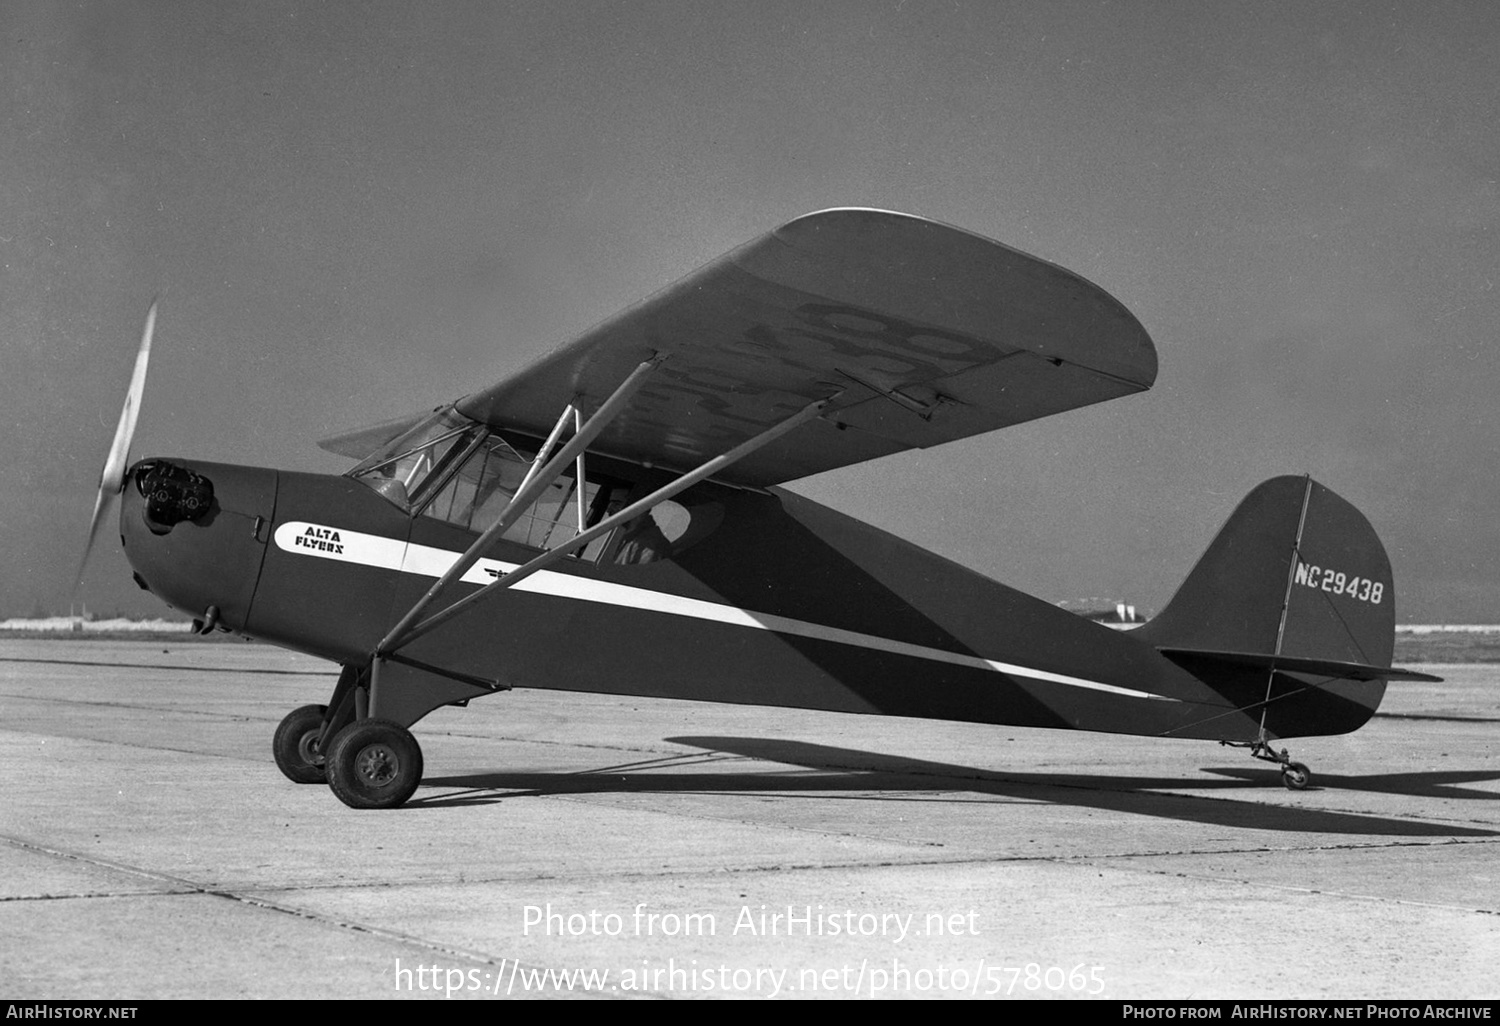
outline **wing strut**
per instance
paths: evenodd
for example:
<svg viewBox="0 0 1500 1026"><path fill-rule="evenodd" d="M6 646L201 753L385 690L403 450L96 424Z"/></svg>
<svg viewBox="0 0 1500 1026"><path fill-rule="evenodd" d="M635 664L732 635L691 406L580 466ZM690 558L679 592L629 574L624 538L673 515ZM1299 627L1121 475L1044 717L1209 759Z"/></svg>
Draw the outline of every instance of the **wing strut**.
<svg viewBox="0 0 1500 1026"><path fill-rule="evenodd" d="M514 523L607 425L653 371L667 358L659 353L635 368L554 457L538 470L538 464L565 426L576 403L564 410L548 442L539 453L521 487L503 510L498 520L477 538L457 561L412 607L375 648L376 657L383 657L411 639L410 628L443 590L469 570L494 540Z"/></svg>
<svg viewBox="0 0 1500 1026"><path fill-rule="evenodd" d="M717 473L820 414L836 396L831 396L813 402L775 425L608 517L559 546L541 554L511 572L500 577L414 626L409 625L427 601L420 602L376 649L377 660L388 656L396 649L425 634L495 591L509 587L588 544L592 540L645 513L654 506ZM430 592L429 596L447 581L458 577L477 561L479 553L498 531L493 527L474 543L459 561ZM554 459L555 464L570 456L571 443ZM514 507L526 495L524 488L510 504ZM500 522L502 530L512 509L508 507Z"/></svg>
<svg viewBox="0 0 1500 1026"><path fill-rule="evenodd" d="M520 489L524 489L545 464L548 457L570 419L581 418L581 411L579 411L576 402L566 406L546 440L538 450L520 485ZM575 426L581 431L581 419L575 421Z"/></svg>
<svg viewBox="0 0 1500 1026"><path fill-rule="evenodd" d="M575 480L576 484L575 491L576 499L577 529L580 533L586 529L586 489L585 454L581 450L576 458ZM581 431L583 426L580 411L574 407L575 431Z"/></svg>

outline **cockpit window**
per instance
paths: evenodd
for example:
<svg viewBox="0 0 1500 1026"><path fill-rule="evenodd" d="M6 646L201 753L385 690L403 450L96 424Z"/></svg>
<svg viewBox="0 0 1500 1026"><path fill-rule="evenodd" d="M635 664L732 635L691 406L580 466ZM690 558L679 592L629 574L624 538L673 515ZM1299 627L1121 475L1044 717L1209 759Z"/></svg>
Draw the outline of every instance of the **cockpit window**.
<svg viewBox="0 0 1500 1026"><path fill-rule="evenodd" d="M664 500L625 526L621 542L615 554L614 562L625 565L653 562L670 554L673 544L685 533L690 522L690 515L685 507L671 500Z"/></svg>
<svg viewBox="0 0 1500 1026"><path fill-rule="evenodd" d="M530 472L534 455L449 408L433 415L362 461L349 474L409 513L432 518L480 534L496 523ZM538 549L555 549L641 497L629 482L585 471L581 492L575 465L556 477L535 501L501 534L504 539ZM589 542L575 557L595 563L603 559L619 565L643 564L673 557L715 529L723 521L723 507L715 502L693 502L683 494L683 503L664 499L645 513Z"/></svg>
<svg viewBox="0 0 1500 1026"><path fill-rule="evenodd" d="M518 489L529 468L529 463L507 443L498 437L490 436L471 454L423 512L427 515L479 533L492 524Z"/></svg>
<svg viewBox="0 0 1500 1026"><path fill-rule="evenodd" d="M409 511L418 505L435 484L445 477L452 464L471 448L483 431L483 427L449 409L435 414L375 452L349 472L349 476L364 482L384 497Z"/></svg>
<svg viewBox="0 0 1500 1026"><path fill-rule="evenodd" d="M678 555L710 533L721 524L724 518L724 507L716 502L704 502L689 506L670 500L664 500L620 529L621 539L611 561L621 566L648 563Z"/></svg>
<svg viewBox="0 0 1500 1026"><path fill-rule="evenodd" d="M523 483L531 462L500 437L490 435L471 451L421 512L425 515L480 533L493 526ZM581 498L575 474L570 472L557 476L530 507L501 534L505 539L540 549L556 548L622 507L626 487L610 479L586 475ZM608 533L588 543L577 556L595 561L610 541Z"/></svg>

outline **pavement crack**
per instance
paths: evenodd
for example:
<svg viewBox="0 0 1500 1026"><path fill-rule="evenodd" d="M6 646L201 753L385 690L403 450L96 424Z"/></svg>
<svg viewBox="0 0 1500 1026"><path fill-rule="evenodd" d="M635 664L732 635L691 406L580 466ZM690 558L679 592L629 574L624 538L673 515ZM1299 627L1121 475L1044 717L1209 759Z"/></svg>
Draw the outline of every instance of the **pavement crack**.
<svg viewBox="0 0 1500 1026"><path fill-rule="evenodd" d="M1187 850L1062 857L1052 859L1059 865L1092 865L1108 863L1111 869L1153 876L1189 879L1281 892L1323 896L1395 905L1487 915L1500 915L1500 909L1364 893L1346 890L1284 884L1238 878L1229 875L1117 864L1126 859L1193 856L1215 856L1325 851L1370 851L1399 848L1422 847L1445 848L1453 845L1494 844L1489 840L1454 840L1423 842L1402 841L1360 845L1354 844L1316 845L1289 847L1252 847L1240 849Z"/></svg>
<svg viewBox="0 0 1500 1026"><path fill-rule="evenodd" d="M41 894L0 896L0 904L12 902L55 901L100 898L126 898L198 893L192 888L167 888L154 890L118 891L95 891L59 894Z"/></svg>
<svg viewBox="0 0 1500 1026"><path fill-rule="evenodd" d="M276 914L297 918L325 927L357 933L414 947L430 953L472 964L502 968L512 965L529 970L545 971L545 965L432 940L345 917L335 916L231 889L202 884L170 874L0 835L0 842L14 848L67 861L82 863L171 884L167 890L139 892L107 892L69 895L17 897L2 900L54 900L74 898L114 898L125 899L166 896L203 896L229 901Z"/></svg>

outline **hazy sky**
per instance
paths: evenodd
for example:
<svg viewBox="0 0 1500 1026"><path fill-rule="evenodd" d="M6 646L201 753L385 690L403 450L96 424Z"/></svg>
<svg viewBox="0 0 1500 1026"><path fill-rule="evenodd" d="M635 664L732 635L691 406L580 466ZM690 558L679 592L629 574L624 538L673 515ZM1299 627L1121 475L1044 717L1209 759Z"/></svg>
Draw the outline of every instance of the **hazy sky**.
<svg viewBox="0 0 1500 1026"><path fill-rule="evenodd" d="M1055 261L1100 284L1129 306L1156 340L1162 374L1151 392L985 437L808 479L796 488L1051 601L1104 595L1159 608L1239 499L1266 476L1309 472L1364 510L1386 542L1394 565L1401 621L1500 621L1500 355L1500 73L1500 6L1490 2L920 2L30 3L0 2L0 395L14 468L0 494L0 616L64 607L146 307L164 297L135 451L339 473L348 462L316 449L315 439L472 392L706 260L801 213L836 205L874 205L946 221ZM117 544L103 544L85 581L91 609L154 613L165 607L135 589Z"/></svg>

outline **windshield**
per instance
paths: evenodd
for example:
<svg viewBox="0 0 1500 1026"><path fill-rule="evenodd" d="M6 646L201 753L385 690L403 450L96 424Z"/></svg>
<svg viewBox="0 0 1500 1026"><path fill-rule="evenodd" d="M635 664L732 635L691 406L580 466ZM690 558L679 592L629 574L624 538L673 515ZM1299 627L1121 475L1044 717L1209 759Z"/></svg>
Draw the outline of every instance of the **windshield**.
<svg viewBox="0 0 1500 1026"><path fill-rule="evenodd" d="M349 476L362 481L390 501L410 511L444 478L454 462L471 448L484 433L484 428L449 408L438 412L376 451L349 472Z"/></svg>

